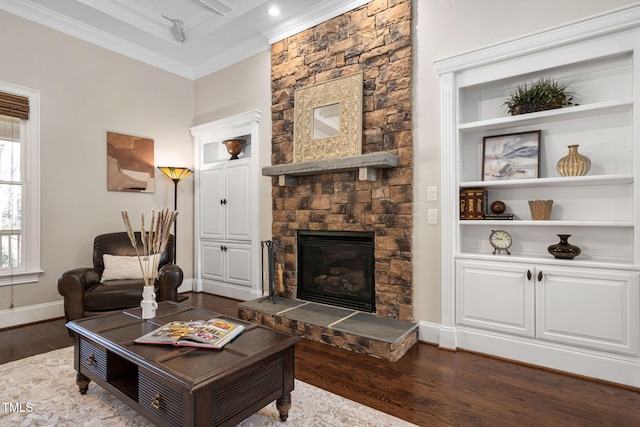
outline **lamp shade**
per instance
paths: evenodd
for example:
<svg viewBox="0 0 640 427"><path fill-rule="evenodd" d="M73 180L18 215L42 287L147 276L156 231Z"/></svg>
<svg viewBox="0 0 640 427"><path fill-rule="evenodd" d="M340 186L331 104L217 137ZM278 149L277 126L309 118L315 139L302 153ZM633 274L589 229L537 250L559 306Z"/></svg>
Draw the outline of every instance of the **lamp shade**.
<svg viewBox="0 0 640 427"><path fill-rule="evenodd" d="M188 176L194 172L190 169L185 167L159 166L157 167L170 178L175 181L180 181Z"/></svg>

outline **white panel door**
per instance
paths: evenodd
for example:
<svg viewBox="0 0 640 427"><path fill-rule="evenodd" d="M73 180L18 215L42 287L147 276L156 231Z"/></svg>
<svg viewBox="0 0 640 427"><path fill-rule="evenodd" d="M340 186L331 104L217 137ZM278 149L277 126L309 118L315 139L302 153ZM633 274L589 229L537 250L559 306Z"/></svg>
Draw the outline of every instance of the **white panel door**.
<svg viewBox="0 0 640 427"><path fill-rule="evenodd" d="M537 338L634 355L638 355L638 274L598 269L566 269L540 266L543 277L537 284Z"/></svg>
<svg viewBox="0 0 640 427"><path fill-rule="evenodd" d="M224 207L226 210L226 238L234 240L250 240L250 220L249 216L250 210L250 169L248 161L231 161L227 164L226 181L226 191Z"/></svg>
<svg viewBox="0 0 640 427"><path fill-rule="evenodd" d="M201 234L201 238L216 238L220 239L224 238L224 185L224 165L217 165L210 168L204 169L200 171L200 200L201 212L200 210Z"/></svg>
<svg viewBox="0 0 640 427"><path fill-rule="evenodd" d="M226 267L226 278L227 282L242 286L251 287L251 247L249 244L243 245L244 244L225 243Z"/></svg>
<svg viewBox="0 0 640 427"><path fill-rule="evenodd" d="M460 260L457 263L456 286L456 320L458 324L470 326L524 336L534 337L534 295L533 272L531 268L519 264L483 262Z"/></svg>
<svg viewBox="0 0 640 427"><path fill-rule="evenodd" d="M202 276L204 279L211 280L223 281L225 272L224 267L225 262L224 259L224 255L223 244L219 242L202 242L201 246L202 262L201 261L202 269Z"/></svg>

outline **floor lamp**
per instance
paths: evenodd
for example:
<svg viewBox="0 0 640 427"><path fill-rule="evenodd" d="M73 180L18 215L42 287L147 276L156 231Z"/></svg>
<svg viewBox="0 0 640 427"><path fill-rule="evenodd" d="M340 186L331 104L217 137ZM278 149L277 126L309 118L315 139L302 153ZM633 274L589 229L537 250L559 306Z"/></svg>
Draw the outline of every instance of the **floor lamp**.
<svg viewBox="0 0 640 427"><path fill-rule="evenodd" d="M194 172L191 169L183 167L174 167L168 166L162 167L158 166L158 168L170 178L174 183L174 210L177 211L177 188L180 181L188 176ZM177 242L177 217L174 221L174 242L173 263L176 264Z"/></svg>

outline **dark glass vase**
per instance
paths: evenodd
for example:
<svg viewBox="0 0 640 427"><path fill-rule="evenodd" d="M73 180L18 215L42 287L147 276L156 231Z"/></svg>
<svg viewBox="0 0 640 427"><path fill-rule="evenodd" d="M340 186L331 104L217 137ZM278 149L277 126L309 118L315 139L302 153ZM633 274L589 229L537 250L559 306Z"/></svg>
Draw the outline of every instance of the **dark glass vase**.
<svg viewBox="0 0 640 427"><path fill-rule="evenodd" d="M559 259L572 259L581 254L581 249L577 246L573 245L568 242L568 238L572 235L558 234L560 241L559 243L548 246L548 252L556 258Z"/></svg>

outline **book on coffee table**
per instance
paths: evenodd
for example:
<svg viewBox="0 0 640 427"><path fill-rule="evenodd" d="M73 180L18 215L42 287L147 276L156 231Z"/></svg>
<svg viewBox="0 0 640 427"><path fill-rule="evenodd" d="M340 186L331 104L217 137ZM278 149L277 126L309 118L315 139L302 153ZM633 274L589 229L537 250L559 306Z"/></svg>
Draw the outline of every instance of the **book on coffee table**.
<svg viewBox="0 0 640 427"><path fill-rule="evenodd" d="M133 341L136 343L143 344L167 344L179 346L188 346L219 349L229 342L242 332L246 328L242 325L218 318L214 318L206 321L203 320L186 322L182 321L173 321Z"/></svg>

